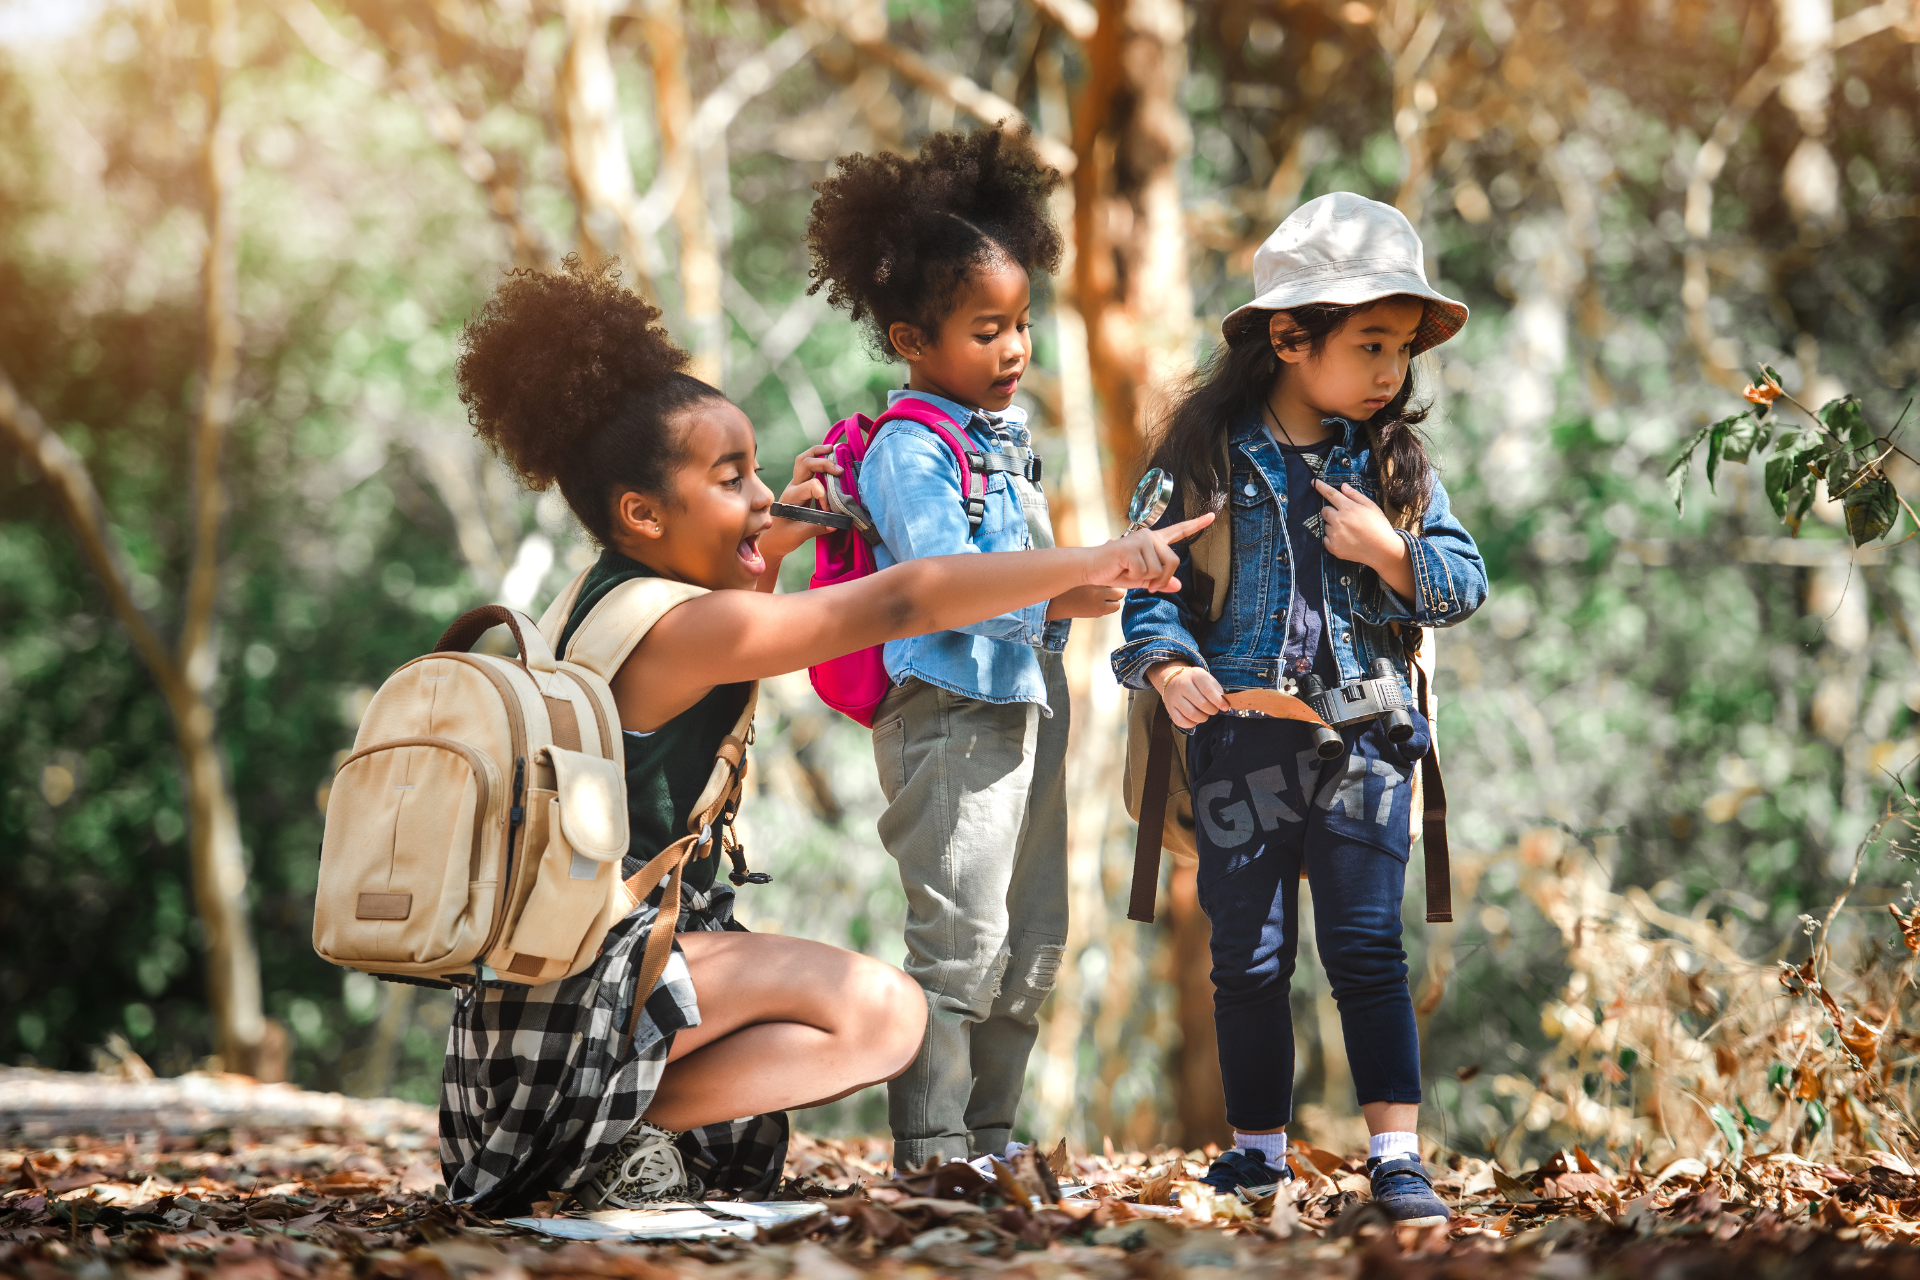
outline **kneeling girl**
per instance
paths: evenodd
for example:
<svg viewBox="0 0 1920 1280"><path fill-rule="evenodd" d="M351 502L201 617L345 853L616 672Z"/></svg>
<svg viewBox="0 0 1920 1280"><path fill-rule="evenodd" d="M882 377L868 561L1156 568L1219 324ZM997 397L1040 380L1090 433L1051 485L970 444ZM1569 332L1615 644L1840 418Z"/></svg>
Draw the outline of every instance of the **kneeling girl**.
<svg viewBox="0 0 1920 1280"><path fill-rule="evenodd" d="M614 273L569 260L563 272L515 271L465 329L458 387L479 433L536 490L554 484L603 552L574 599L566 636L612 588L634 579L661 578L701 588L662 614L610 681L624 734L631 839L622 875L631 875L683 834L718 747L745 705L750 683L901 637L961 626L1085 586L1168 588L1175 559L1168 542L1200 527L1127 537L1096 548L918 560L845 585L795 594L772 594L780 561L818 528L771 517L772 493L756 478L754 429L720 392L682 372L688 360L657 324L659 312L620 286ZM441 1103L441 1155L450 1197L499 1214L559 1190L608 1206L697 1194L682 1165L678 1131L829 1101L896 1075L913 1062L925 1032L925 1003L913 981L881 962L814 942L740 931L711 848L684 871L673 957L652 990L638 992L638 958L660 912L664 885L609 931L600 957L581 974L539 988L485 980L461 1002L450 1031ZM797 461L789 502L821 497L817 473L832 466L814 450Z"/></svg>

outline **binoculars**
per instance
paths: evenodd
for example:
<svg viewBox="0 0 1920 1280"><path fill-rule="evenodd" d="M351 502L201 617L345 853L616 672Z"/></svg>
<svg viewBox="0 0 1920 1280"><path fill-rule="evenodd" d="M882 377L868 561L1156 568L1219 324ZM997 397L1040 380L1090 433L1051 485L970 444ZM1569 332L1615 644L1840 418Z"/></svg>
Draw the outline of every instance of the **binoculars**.
<svg viewBox="0 0 1920 1280"><path fill-rule="evenodd" d="M1388 740L1398 745L1413 737L1414 728L1410 704L1390 658L1375 658L1369 677L1328 690L1316 675L1308 674L1300 679L1300 696L1326 724L1313 729L1314 748L1320 759L1333 760L1345 749L1343 738L1336 729L1385 717Z"/></svg>

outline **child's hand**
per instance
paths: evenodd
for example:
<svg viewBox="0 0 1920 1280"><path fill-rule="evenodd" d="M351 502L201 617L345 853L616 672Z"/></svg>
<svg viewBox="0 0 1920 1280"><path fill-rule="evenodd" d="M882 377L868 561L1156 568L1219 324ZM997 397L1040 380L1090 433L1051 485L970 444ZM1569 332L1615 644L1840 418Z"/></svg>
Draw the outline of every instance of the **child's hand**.
<svg viewBox="0 0 1920 1280"><path fill-rule="evenodd" d="M823 474L841 475L845 470L831 458L828 445L816 445L797 457L794 466L792 483L781 493L778 502L802 506L816 503L823 508L827 506L825 486L819 476ZM812 538L829 530L824 526L777 517L761 539L761 552L770 560L782 558Z"/></svg>
<svg viewBox="0 0 1920 1280"><path fill-rule="evenodd" d="M1068 591L1050 601L1045 615L1048 620L1102 617L1118 611L1124 601L1125 593L1121 588L1110 586L1083 586Z"/></svg>
<svg viewBox="0 0 1920 1280"><path fill-rule="evenodd" d="M1414 597L1414 581L1408 548L1379 506L1351 484L1343 484L1338 491L1319 479L1313 482L1326 504L1322 513L1325 527L1324 546L1335 557L1368 566L1380 574L1383 581L1405 599Z"/></svg>
<svg viewBox="0 0 1920 1280"><path fill-rule="evenodd" d="M1147 671L1147 682L1158 690L1174 724L1184 730L1192 730L1216 713L1228 710L1225 693L1218 681L1206 669L1181 662L1167 662Z"/></svg>
<svg viewBox="0 0 1920 1280"><path fill-rule="evenodd" d="M1214 513L1205 513L1193 519L1159 529L1143 529L1093 548L1085 549L1091 560L1086 585L1148 590L1154 592L1172 592L1180 590L1181 582L1174 576L1179 560L1172 546L1200 532L1214 520Z"/></svg>

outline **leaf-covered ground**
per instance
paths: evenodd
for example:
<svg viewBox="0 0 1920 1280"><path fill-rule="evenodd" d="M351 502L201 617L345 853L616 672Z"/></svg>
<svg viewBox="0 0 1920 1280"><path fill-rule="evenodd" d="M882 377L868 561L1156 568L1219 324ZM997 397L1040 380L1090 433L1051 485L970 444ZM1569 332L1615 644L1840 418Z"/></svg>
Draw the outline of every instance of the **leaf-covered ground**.
<svg viewBox="0 0 1920 1280"><path fill-rule="evenodd" d="M1024 1279L1174 1277L1200 1267L1343 1276L1661 1276L1847 1273L1920 1275L1920 1178L1892 1156L1848 1160L1846 1169L1781 1154L1712 1167L1692 1157L1614 1168L1573 1149L1538 1168L1510 1172L1470 1159L1440 1181L1458 1216L1447 1228L1395 1229L1369 1204L1360 1160L1298 1145L1295 1180L1278 1197L1253 1205L1211 1195L1195 1181L1206 1154L1115 1152L1022 1159L990 1181L961 1166L897 1179L888 1172L882 1142L794 1138L784 1194L821 1200L827 1212L741 1240L652 1243L558 1241L444 1203L428 1108L389 1102L371 1104L205 1077L197 1087L152 1081L142 1096L103 1077L39 1079L11 1072L0 1078L0 1274L35 1277L256 1280L355 1276L418 1280L539 1280L567 1276L851 1280L856 1272L908 1277L1005 1273ZM164 1094L164 1087L197 1088L196 1101L142 1115L128 1104ZM75 1128L118 1124L123 1133L55 1133L64 1106ZM335 1125L289 1123L303 1115L333 1115Z"/></svg>

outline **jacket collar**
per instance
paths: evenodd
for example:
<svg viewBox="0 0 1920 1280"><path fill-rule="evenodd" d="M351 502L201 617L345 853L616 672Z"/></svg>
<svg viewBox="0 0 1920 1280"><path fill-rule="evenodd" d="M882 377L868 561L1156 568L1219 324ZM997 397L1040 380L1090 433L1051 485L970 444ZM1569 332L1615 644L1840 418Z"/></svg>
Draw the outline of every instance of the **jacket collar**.
<svg viewBox="0 0 1920 1280"><path fill-rule="evenodd" d="M1356 456L1367 447L1367 437L1363 425L1338 416L1326 420L1340 425L1339 445L1349 456ZM1228 433L1228 442L1233 445L1244 446L1251 445L1260 437L1266 434L1264 415L1255 413L1249 415Z"/></svg>

